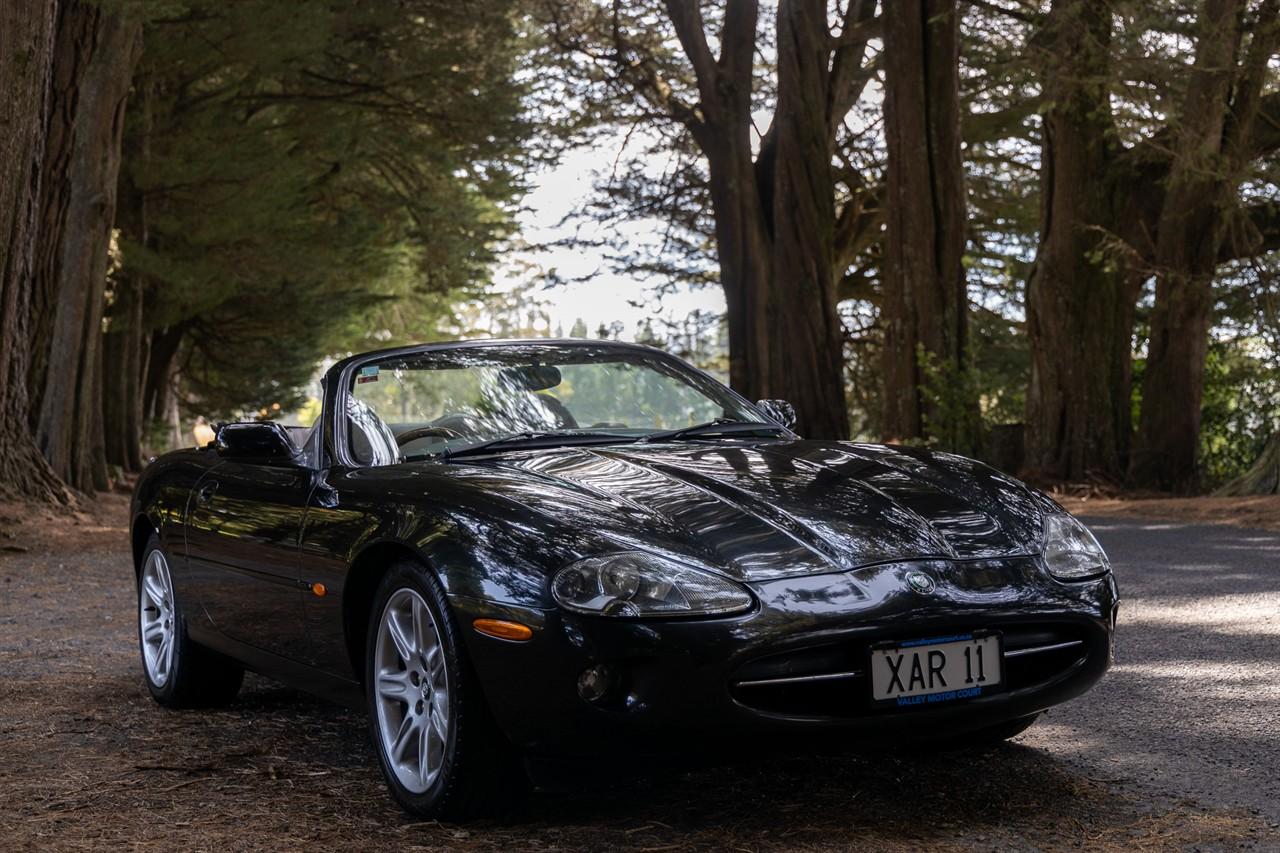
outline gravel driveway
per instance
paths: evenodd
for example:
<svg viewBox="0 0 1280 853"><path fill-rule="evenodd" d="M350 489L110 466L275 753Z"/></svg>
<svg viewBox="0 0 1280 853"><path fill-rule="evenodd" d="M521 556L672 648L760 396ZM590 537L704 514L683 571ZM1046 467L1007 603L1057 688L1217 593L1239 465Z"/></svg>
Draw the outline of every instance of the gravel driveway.
<svg viewBox="0 0 1280 853"><path fill-rule="evenodd" d="M1124 780L1153 790L1221 806L1244 806L1257 810L1273 823L1280 822L1280 532L1100 518L1086 519L1116 564L1122 597L1115 667L1093 692L1054 711L1021 740L1065 758L1095 777Z"/></svg>
<svg viewBox="0 0 1280 853"><path fill-rule="evenodd" d="M1095 527L1116 561L1123 592L1118 666L1095 692L1058 710L1012 744L939 756L912 754L830 758L807 757L689 770L603 788L537 794L507 821L457 827L408 821L390 804L377 774L361 716L251 676L235 706L216 712L167 712L153 705L141 684L135 650L132 582L121 534L95 534L98 545L0 556L0 849L85 849L124 844L135 850L354 849L522 850L851 849L897 850L1226 849L1280 850L1280 749L1275 734L1280 708L1280 534L1105 519ZM627 755L601 757L626 767Z"/></svg>

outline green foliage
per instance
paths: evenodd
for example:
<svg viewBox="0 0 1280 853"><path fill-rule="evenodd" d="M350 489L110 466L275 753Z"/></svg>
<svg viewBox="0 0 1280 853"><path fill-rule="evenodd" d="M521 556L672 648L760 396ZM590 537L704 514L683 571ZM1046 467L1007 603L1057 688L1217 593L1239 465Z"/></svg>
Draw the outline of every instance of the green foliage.
<svg viewBox="0 0 1280 853"><path fill-rule="evenodd" d="M1280 374L1272 360L1265 358L1257 340L1246 339L1238 341L1211 341L1206 362L1201 431L1201 461L1205 483L1210 487L1222 484L1246 472L1258 458L1276 429L1276 420L1280 412Z"/></svg>
<svg viewBox="0 0 1280 853"><path fill-rule="evenodd" d="M970 315L970 337L969 350L983 429L996 425L1021 423L1025 417L1027 384L1029 373L1029 350L1023 323L1012 321L999 312L976 308Z"/></svg>
<svg viewBox="0 0 1280 853"><path fill-rule="evenodd" d="M516 29L513 0L457 4L436 0L352 3L186 0L153 17L145 32L146 49L127 116L121 245L125 272L147 281L146 318L152 328L180 326L187 332L180 366L189 406L209 416L275 402L293 406L320 358L382 339L413 337L447 317L452 298L485 285L497 250L510 228L512 204L521 191L522 145L530 131L523 108L524 89L513 82L524 45Z"/></svg>
<svg viewBox="0 0 1280 853"><path fill-rule="evenodd" d="M982 426L978 408L973 404L979 395L980 381L978 372L971 364L960 367L942 361L921 346L916 350L922 376L921 389L924 399L925 434L931 437L930 443L941 449L974 456L979 447Z"/></svg>

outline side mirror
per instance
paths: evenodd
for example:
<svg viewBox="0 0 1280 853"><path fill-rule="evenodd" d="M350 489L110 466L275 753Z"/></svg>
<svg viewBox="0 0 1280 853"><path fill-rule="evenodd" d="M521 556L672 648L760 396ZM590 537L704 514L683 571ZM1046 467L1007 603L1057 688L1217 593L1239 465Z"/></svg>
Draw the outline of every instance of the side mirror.
<svg viewBox="0 0 1280 853"><path fill-rule="evenodd" d="M218 455L224 458L269 463L295 462L299 452L286 430L277 423L268 421L224 424L217 430L214 445Z"/></svg>
<svg viewBox="0 0 1280 853"><path fill-rule="evenodd" d="M796 423L796 413L792 404L784 400L778 399L759 399L756 404L770 419L788 429L792 429Z"/></svg>

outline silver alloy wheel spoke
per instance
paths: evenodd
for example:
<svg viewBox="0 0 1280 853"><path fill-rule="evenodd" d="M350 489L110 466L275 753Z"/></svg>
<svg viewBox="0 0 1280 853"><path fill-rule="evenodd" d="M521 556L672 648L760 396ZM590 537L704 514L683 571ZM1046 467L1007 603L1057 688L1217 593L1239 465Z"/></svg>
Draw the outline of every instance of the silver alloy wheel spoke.
<svg viewBox="0 0 1280 853"><path fill-rule="evenodd" d="M173 589L168 564L162 552L157 549L149 553L143 567L139 592L139 623L144 667L149 680L157 688L163 687L169 679L172 670L176 624Z"/></svg>
<svg viewBox="0 0 1280 853"><path fill-rule="evenodd" d="M379 618L374 655L376 720L381 748L399 783L412 793L423 793L434 783L443 765L449 734L449 682L439 628L426 601L413 589L401 588L390 597Z"/></svg>
<svg viewBox="0 0 1280 853"><path fill-rule="evenodd" d="M428 770L431 766L429 750L429 738L426 729L420 727L417 745L418 763L418 774L419 782L425 786L429 783Z"/></svg>
<svg viewBox="0 0 1280 853"><path fill-rule="evenodd" d="M406 634L402 626L395 617L391 616L386 623L389 635L395 646L402 663L407 664L412 660L416 648L412 638L413 634Z"/></svg>
<svg viewBox="0 0 1280 853"><path fill-rule="evenodd" d="M412 686L404 672L392 673L382 672L378 680L378 691L380 696L394 701L408 702L410 698L410 691Z"/></svg>

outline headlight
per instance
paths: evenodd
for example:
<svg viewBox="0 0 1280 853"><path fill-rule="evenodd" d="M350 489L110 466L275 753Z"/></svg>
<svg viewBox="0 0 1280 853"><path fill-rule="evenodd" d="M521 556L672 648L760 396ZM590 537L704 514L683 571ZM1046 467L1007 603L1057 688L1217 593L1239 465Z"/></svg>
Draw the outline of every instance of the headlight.
<svg viewBox="0 0 1280 853"><path fill-rule="evenodd" d="M625 552L584 559L560 570L552 580L552 595L556 602L567 610L586 614L631 617L724 614L740 612L751 607L752 598L744 588L728 580L643 552Z"/></svg>
<svg viewBox="0 0 1280 853"><path fill-rule="evenodd" d="M1043 555L1047 569L1055 577L1062 580L1079 580L1103 574L1110 568L1106 554L1087 527L1068 513L1046 515L1044 526Z"/></svg>

